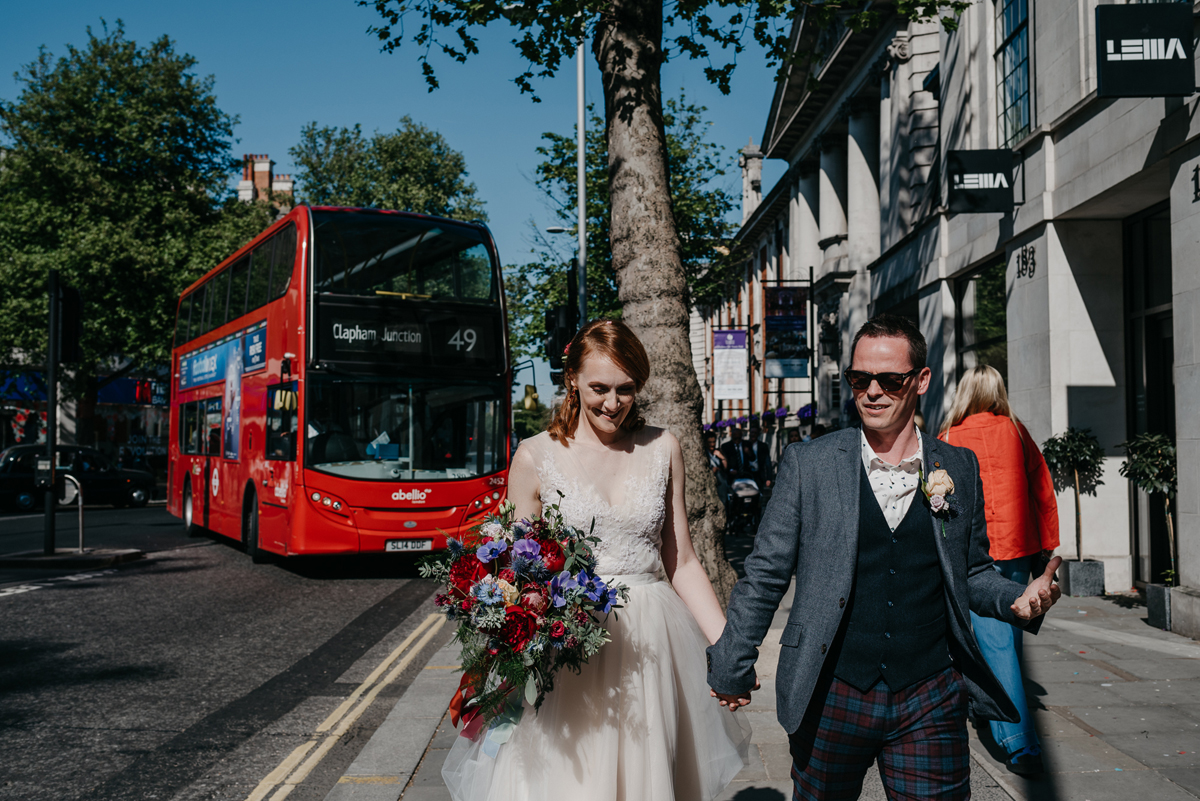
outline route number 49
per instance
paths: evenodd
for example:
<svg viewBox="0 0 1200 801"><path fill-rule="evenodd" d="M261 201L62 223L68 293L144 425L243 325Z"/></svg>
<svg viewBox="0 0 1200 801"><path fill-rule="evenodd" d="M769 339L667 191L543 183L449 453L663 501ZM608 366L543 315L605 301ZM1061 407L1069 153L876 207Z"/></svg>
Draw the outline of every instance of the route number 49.
<svg viewBox="0 0 1200 801"><path fill-rule="evenodd" d="M457 330L454 336L450 339L448 344L454 346L460 353L464 348L468 353L475 347L477 340L477 334L475 330L470 328Z"/></svg>

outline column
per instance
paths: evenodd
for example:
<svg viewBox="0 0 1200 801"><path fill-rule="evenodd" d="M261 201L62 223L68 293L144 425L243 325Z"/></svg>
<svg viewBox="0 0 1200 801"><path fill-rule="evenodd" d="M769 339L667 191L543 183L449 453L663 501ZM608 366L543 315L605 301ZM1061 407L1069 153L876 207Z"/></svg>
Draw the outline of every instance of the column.
<svg viewBox="0 0 1200 801"><path fill-rule="evenodd" d="M862 271L880 256L879 144L879 129L878 100L871 98L855 98L847 103L849 130L847 141L847 209L849 269L857 272Z"/></svg>
<svg viewBox="0 0 1200 801"><path fill-rule="evenodd" d="M829 273L845 272L847 229L846 206L846 151L844 134L833 132L819 136L818 146L820 150L819 191L819 245L822 251L822 263L813 279L818 280Z"/></svg>

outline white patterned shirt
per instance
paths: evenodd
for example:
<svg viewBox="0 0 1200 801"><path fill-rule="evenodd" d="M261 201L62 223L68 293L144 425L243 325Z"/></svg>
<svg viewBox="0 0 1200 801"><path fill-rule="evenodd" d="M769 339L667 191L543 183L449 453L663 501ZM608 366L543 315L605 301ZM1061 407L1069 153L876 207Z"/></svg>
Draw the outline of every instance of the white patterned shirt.
<svg viewBox="0 0 1200 801"><path fill-rule="evenodd" d="M889 464L879 457L869 444L864 432L860 432L862 460L875 496L891 530L895 531L907 512L916 493L919 489L922 464L923 444L920 429L916 427L917 439L917 448L914 454L904 459L897 465Z"/></svg>

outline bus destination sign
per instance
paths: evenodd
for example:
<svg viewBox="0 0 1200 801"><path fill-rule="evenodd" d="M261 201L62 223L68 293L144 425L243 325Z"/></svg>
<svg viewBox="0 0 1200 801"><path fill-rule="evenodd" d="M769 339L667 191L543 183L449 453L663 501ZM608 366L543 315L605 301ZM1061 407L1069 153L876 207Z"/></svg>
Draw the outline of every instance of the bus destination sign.
<svg viewBox="0 0 1200 801"><path fill-rule="evenodd" d="M384 351L419 354L422 350L424 337L419 325L411 324L363 323L357 320L335 319L332 322L331 334L336 350Z"/></svg>
<svg viewBox="0 0 1200 801"><path fill-rule="evenodd" d="M445 308L398 308L383 305L345 304L323 301L318 312L316 362L349 369L361 369L371 372L400 365L429 367L504 369L496 364L502 360L502 331L498 310Z"/></svg>

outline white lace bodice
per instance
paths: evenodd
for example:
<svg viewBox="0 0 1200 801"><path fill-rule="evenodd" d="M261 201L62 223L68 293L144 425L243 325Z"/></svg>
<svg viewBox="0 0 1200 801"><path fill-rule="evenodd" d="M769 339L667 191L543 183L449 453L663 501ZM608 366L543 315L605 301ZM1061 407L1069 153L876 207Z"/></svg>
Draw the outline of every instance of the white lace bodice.
<svg viewBox="0 0 1200 801"><path fill-rule="evenodd" d="M599 538L593 549L598 561L597 572L602 576L657 572L660 566L661 533L666 517L666 501L670 470L670 454L663 429L648 427L635 434L632 452L603 452L575 442L567 447L553 440L545 432L521 443L520 448L531 448L540 481L539 492L543 508L557 504L565 522Z"/></svg>

